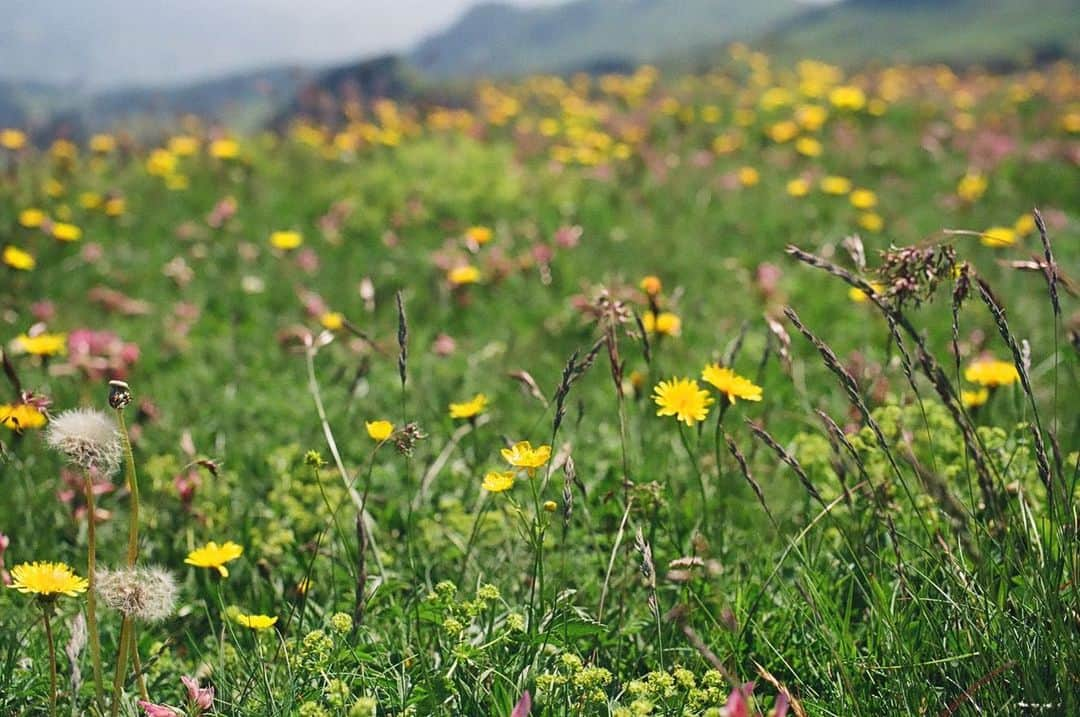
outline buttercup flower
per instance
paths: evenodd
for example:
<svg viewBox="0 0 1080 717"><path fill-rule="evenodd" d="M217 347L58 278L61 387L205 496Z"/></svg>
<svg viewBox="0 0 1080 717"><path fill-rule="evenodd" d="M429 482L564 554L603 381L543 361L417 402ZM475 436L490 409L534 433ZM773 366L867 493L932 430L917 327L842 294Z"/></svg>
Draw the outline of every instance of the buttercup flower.
<svg viewBox="0 0 1080 717"><path fill-rule="evenodd" d="M53 237L61 241L77 241L82 238L83 233L81 228L73 224L62 222L56 222L52 228L52 233Z"/></svg>
<svg viewBox="0 0 1080 717"><path fill-rule="evenodd" d="M74 597L86 591L88 587L88 581L75 574L69 566L63 563L40 562L16 564L11 570L12 583L9 587L26 594L33 594L45 599L53 599L61 595Z"/></svg>
<svg viewBox="0 0 1080 717"><path fill-rule="evenodd" d="M822 178L819 185L821 190L827 194L839 196L848 194L852 189L851 181L845 177L839 176L832 175Z"/></svg>
<svg viewBox="0 0 1080 717"><path fill-rule="evenodd" d="M478 245L483 245L491 241L493 237L493 233L491 229L485 226L472 226L466 230L465 235L468 240Z"/></svg>
<svg viewBox="0 0 1080 717"><path fill-rule="evenodd" d="M739 399L757 402L762 400L762 388L756 385L748 379L737 374L729 368L723 367L717 364L709 364L702 372L702 379L727 396L728 402L734 404Z"/></svg>
<svg viewBox="0 0 1080 717"><path fill-rule="evenodd" d="M204 546L189 553L184 563L196 567L211 568L216 569L223 578L228 577L229 572L225 564L240 557L243 552L243 547L229 540L220 546L215 541L210 541Z"/></svg>
<svg viewBox="0 0 1080 717"><path fill-rule="evenodd" d="M848 288L848 296L850 300L856 303L863 303L869 300L867 295L862 289L855 287ZM869 283L874 295L879 295L883 293L886 287L880 282L871 281Z"/></svg>
<svg viewBox="0 0 1080 717"><path fill-rule="evenodd" d="M521 441L516 443L510 448L501 449L501 455L510 465L527 470L530 476L534 474L536 469L546 464L550 457L552 447L548 445L541 445L534 449L529 441Z"/></svg>
<svg viewBox="0 0 1080 717"><path fill-rule="evenodd" d="M371 422L366 422L365 424L368 435L374 440L380 442L387 440L393 433L394 427L391 422L384 420L378 420Z"/></svg>
<svg viewBox="0 0 1080 717"><path fill-rule="evenodd" d="M979 359L972 363L965 369L964 378L968 381L989 388L1009 385L1019 380L1019 375L1015 366L1012 362L989 359Z"/></svg>
<svg viewBox="0 0 1080 717"><path fill-rule="evenodd" d="M482 393L478 393L473 398L466 402L449 404L449 410L451 418L458 419L466 419L473 418L482 413L486 408L488 401L487 397Z"/></svg>
<svg viewBox="0 0 1080 717"><path fill-rule="evenodd" d="M714 402L706 390L702 389L694 379L674 378L670 380L661 381L654 389L654 401L659 407L657 416L674 416L688 426L692 426L697 422L705 420L708 414L710 405Z"/></svg>
<svg viewBox="0 0 1080 717"><path fill-rule="evenodd" d="M852 191L848 199L854 208L866 210L874 208L877 204L877 196L872 190L859 188Z"/></svg>
<svg viewBox="0 0 1080 717"><path fill-rule="evenodd" d="M512 471L498 472L494 471L490 471L485 474L482 484L482 488L487 491L493 493L498 493L503 492L509 489L513 486L516 474Z"/></svg>
<svg viewBox="0 0 1080 717"><path fill-rule="evenodd" d="M339 312L330 311L322 314L319 319L322 326L329 331L337 331L344 327L344 316Z"/></svg>
<svg viewBox="0 0 1080 717"><path fill-rule="evenodd" d="M241 625L257 631L265 630L274 626L278 620L277 616L270 616L259 614L246 614L237 612L232 615L232 619L236 622Z"/></svg>

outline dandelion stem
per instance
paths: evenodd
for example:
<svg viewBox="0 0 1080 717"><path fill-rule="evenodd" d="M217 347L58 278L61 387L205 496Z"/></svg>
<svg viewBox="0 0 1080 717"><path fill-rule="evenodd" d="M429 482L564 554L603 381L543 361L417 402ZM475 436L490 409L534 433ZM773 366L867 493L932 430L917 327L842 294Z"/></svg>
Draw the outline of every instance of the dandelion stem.
<svg viewBox="0 0 1080 717"><path fill-rule="evenodd" d="M129 645L131 637L131 617L125 616L122 620L118 644L118 648L113 685L113 694L111 708L111 717L118 717L120 708L120 703L126 672L128 656L130 651Z"/></svg>
<svg viewBox="0 0 1080 717"><path fill-rule="evenodd" d="M703 512L707 505L707 496L703 477L698 462L697 455L690 445L683 423L679 422L679 434L683 445L686 451L697 480L701 495L702 504L701 508Z"/></svg>
<svg viewBox="0 0 1080 717"><path fill-rule="evenodd" d="M138 642L135 635L134 626L132 622L130 643L131 647L131 657L133 669L135 673L141 698L149 703L150 700L138 650Z"/></svg>
<svg viewBox="0 0 1080 717"><path fill-rule="evenodd" d="M50 717L55 717L57 713L56 709L58 685L57 668L55 645L51 623L51 618L52 606L47 604L43 606L44 624L46 635L49 655L50 677L49 711Z"/></svg>
<svg viewBox="0 0 1080 717"><path fill-rule="evenodd" d="M129 529L127 553L127 567L135 567L138 555L138 528L139 496L138 481L130 439L123 412L123 407L116 408L117 421L125 457L125 477L130 495L130 506Z"/></svg>
<svg viewBox="0 0 1080 717"><path fill-rule="evenodd" d="M88 523L88 564L87 619L88 637L90 645L96 699L99 709L103 707L104 693L104 686L101 657L100 642L96 611L96 508L91 473L87 470L84 474L85 495Z"/></svg>

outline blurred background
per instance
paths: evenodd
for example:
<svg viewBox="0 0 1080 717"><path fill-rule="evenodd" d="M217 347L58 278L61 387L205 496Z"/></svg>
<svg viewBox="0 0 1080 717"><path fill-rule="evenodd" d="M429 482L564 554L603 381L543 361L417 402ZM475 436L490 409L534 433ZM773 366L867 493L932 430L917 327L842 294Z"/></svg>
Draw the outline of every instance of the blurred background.
<svg viewBox="0 0 1080 717"><path fill-rule="evenodd" d="M1012 69L1080 55L1080 0L408 0L188 0L181 2L134 0L13 0L0 23L0 126L26 126L38 137L78 136L119 123L134 132L188 112L250 131L279 120L296 107L317 102L320 93L357 92L369 99L381 96L451 104L473 79L508 77L529 73L620 72L644 63L691 71L715 65L730 42L744 42L784 59L815 58L850 67L903 62Z"/></svg>

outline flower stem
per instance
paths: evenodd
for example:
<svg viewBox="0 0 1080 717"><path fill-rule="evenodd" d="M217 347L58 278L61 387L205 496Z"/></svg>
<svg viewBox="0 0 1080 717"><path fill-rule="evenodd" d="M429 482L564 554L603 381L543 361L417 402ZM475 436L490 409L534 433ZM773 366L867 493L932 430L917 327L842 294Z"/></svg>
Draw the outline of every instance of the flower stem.
<svg viewBox="0 0 1080 717"><path fill-rule="evenodd" d="M52 605L43 605L44 625L46 634L49 657L50 675L49 713L51 717L56 717L57 712L56 709L58 685L57 668L55 645L51 623L51 619Z"/></svg>
<svg viewBox="0 0 1080 717"><path fill-rule="evenodd" d="M104 688L100 642L96 611L96 508L91 475L88 470L85 474L85 488L88 523L88 563L87 620L88 636L92 661L96 700L99 710L103 708Z"/></svg>
<svg viewBox="0 0 1080 717"><path fill-rule="evenodd" d="M138 482L130 439L122 408L116 408L117 420L125 456L125 477L130 495L130 505L129 532L127 554L127 567L134 567L138 554L138 527L139 497Z"/></svg>
<svg viewBox="0 0 1080 717"><path fill-rule="evenodd" d="M130 649L131 629L131 617L126 616L122 619L113 685L113 695L111 707L111 716L115 717L119 715L121 697Z"/></svg>
<svg viewBox="0 0 1080 717"><path fill-rule="evenodd" d="M150 700L138 650L138 642L135 635L133 622L131 633L131 656L133 668L137 678L137 682L141 698L145 701L149 702Z"/></svg>
<svg viewBox="0 0 1080 717"><path fill-rule="evenodd" d="M701 495L702 504L701 508L703 515L707 505L707 498L704 481L698 462L697 456L695 452L691 447L683 425L680 421L679 426L679 433L681 440L688 455L689 461L697 479Z"/></svg>

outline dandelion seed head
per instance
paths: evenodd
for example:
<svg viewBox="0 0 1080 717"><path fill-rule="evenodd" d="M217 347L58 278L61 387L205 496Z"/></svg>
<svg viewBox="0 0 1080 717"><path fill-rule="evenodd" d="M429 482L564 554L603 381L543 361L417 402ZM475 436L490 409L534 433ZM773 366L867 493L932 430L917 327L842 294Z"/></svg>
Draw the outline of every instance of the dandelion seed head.
<svg viewBox="0 0 1080 717"><path fill-rule="evenodd" d="M65 455L71 463L87 470L93 470L104 476L112 475L119 467L122 456L122 446L116 425L112 418L101 411L90 409L73 409L61 413L51 421L45 435L46 441L52 448Z"/></svg>
<svg viewBox="0 0 1080 717"><path fill-rule="evenodd" d="M177 587L174 579L170 573L163 569L155 567L148 568L128 568L113 570L103 569L96 572L96 590L103 604L124 614L145 622L158 622L170 616L174 610L176 601Z"/></svg>

